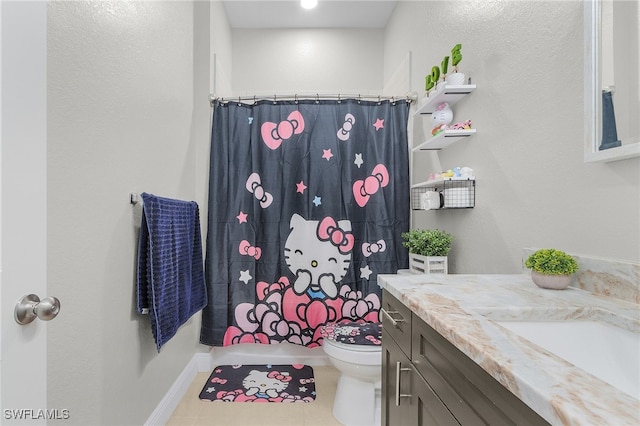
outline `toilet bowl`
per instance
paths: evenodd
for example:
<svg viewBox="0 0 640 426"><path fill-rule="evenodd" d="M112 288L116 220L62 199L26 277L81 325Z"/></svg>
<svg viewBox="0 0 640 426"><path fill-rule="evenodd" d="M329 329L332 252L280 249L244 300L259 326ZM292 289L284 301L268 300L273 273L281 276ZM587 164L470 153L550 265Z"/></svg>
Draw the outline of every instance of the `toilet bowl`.
<svg viewBox="0 0 640 426"><path fill-rule="evenodd" d="M323 348L330 361L340 372L333 408L333 416L343 424L349 426L380 425L381 354L381 349L379 335L381 329L379 324L365 324L347 323L345 324L331 324L326 327L332 330L323 340ZM373 327L374 338L351 338L348 333L341 333L339 328L345 328L352 333L360 333L353 328L366 328L365 333L371 332Z"/></svg>

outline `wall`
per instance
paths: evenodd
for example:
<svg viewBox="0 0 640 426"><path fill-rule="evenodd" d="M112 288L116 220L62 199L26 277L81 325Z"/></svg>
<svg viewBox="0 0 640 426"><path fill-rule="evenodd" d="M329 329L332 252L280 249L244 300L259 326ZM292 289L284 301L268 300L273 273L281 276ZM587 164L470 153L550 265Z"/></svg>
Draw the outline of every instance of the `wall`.
<svg viewBox="0 0 640 426"><path fill-rule="evenodd" d="M208 2L50 2L48 24L48 293L59 297L63 306L59 317L49 324L48 394L50 407L70 409L70 419L63 424L143 424L195 352L209 349L197 344L200 322L197 315L178 331L177 335L157 353L148 318L135 313L134 281L136 246L141 212L129 204L129 193L144 191L164 196L199 201L202 219L206 221L206 189L210 108L208 98L210 86L209 63L210 28Z"/></svg>
<svg viewBox="0 0 640 426"><path fill-rule="evenodd" d="M470 118L478 132L475 136L437 153L422 152L415 154L414 181L425 180L430 171L438 172L462 165L473 167L477 176L476 205L474 209L412 212L413 226L417 228L441 228L455 235L455 241L450 256L450 270L454 273L517 273L521 271L521 248L526 247L555 247L572 253L637 262L640 258L640 167L638 158L603 164L584 164L583 159L584 136L583 113L583 3L578 1L565 2L475 0L448 2L399 2L386 29L385 40L385 80L389 77L407 50L413 51L413 84L423 96L424 76L458 43L463 44L461 70L469 75L479 88L454 107L454 122ZM424 141L430 130L428 115L410 135L418 142Z"/></svg>
<svg viewBox="0 0 640 426"><path fill-rule="evenodd" d="M210 4L211 40L210 53L210 68L212 73L211 86L211 93L217 96L227 96L232 94L231 80L232 72L232 39L231 28L229 27L223 2L214 0Z"/></svg>
<svg viewBox="0 0 640 426"><path fill-rule="evenodd" d="M262 29L256 30L236 29L232 31L233 71L232 83L234 95L275 94L316 93L379 94L383 86L382 76L383 64L383 31L375 29Z"/></svg>

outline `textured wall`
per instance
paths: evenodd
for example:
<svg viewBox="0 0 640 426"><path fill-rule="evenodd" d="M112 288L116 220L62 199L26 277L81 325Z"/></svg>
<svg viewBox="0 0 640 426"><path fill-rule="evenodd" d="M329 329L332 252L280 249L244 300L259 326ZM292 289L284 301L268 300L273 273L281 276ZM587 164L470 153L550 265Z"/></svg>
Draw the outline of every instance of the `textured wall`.
<svg viewBox="0 0 640 426"><path fill-rule="evenodd" d="M374 29L269 29L257 30L235 29L233 33L233 73L232 84L235 95L314 93L342 93L353 94L380 93L383 86L382 76L383 62L383 31Z"/></svg>
<svg viewBox="0 0 640 426"><path fill-rule="evenodd" d="M155 348L148 318L135 313L134 280L137 230L141 218L128 201L129 193L145 191L159 195L197 201L204 206L209 126L209 6L207 2L50 2L48 24L48 291L62 301L62 313L49 327L48 393L50 407L70 409L70 419L63 424L143 424L195 352L206 349L198 345L199 317L192 318L158 354ZM206 207L200 213L206 219Z"/></svg>
<svg viewBox="0 0 640 426"><path fill-rule="evenodd" d="M454 121L472 120L478 132L475 136L437 153L415 153L414 181L424 180L430 171L438 172L460 165L471 166L477 173L476 205L474 209L413 212L413 227L446 229L456 237L450 256L450 270L455 273L518 273L521 267L521 248L526 247L554 247L574 253L637 262L640 258L640 171L638 158L603 164L584 164L583 159L584 140L583 109L583 3L578 1L563 2L475 0L447 2L399 2L385 33L385 80L389 77L408 49L413 51L413 86L423 95L424 77L457 42L463 44L461 68L479 88L454 107ZM428 117L418 122L412 135L417 142L423 141L431 128Z"/></svg>

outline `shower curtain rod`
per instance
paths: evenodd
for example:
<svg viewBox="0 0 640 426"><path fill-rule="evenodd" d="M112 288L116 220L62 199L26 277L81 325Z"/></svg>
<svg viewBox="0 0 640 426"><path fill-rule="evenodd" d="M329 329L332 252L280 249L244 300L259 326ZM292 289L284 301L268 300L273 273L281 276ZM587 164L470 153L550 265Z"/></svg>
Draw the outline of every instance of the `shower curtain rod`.
<svg viewBox="0 0 640 426"><path fill-rule="evenodd" d="M253 101L253 103L264 100L276 102L279 100L315 100L317 101L329 99L345 100L350 99L374 101L384 101L382 100L398 101L404 99L410 103L417 101L418 97L417 93L411 93L404 95L398 96L365 95L357 94L304 94L282 95L273 94L273 96L265 95L260 95L232 97L216 97L214 94L209 96L210 103L211 107L216 100L229 102L238 101L239 103L243 101Z"/></svg>

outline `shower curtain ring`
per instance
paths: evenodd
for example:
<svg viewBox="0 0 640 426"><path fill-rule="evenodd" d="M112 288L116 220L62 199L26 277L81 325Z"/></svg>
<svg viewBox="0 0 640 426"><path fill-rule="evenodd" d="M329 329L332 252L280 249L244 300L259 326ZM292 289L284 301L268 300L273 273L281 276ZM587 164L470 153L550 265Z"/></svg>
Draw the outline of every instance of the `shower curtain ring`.
<svg viewBox="0 0 640 426"><path fill-rule="evenodd" d="M342 95L338 94L338 101L337 101L339 105L341 102L341 96Z"/></svg>
<svg viewBox="0 0 640 426"><path fill-rule="evenodd" d="M316 97L316 104L319 104L319 95L317 92Z"/></svg>
<svg viewBox="0 0 640 426"><path fill-rule="evenodd" d="M382 104L381 103L381 98L379 94L378 96L378 105Z"/></svg>
<svg viewBox="0 0 640 426"><path fill-rule="evenodd" d="M273 104L276 105L277 101L277 98L275 93L274 96Z"/></svg>
<svg viewBox="0 0 640 426"><path fill-rule="evenodd" d="M253 102L254 106L257 102L256 95L254 95Z"/></svg>
<svg viewBox="0 0 640 426"><path fill-rule="evenodd" d="M297 106L298 103L298 99L297 92L294 96L294 101Z"/></svg>

